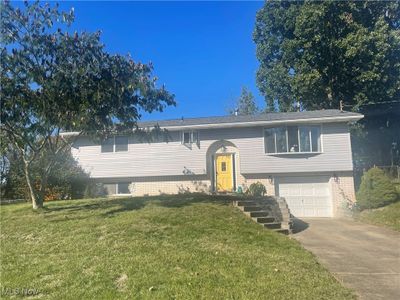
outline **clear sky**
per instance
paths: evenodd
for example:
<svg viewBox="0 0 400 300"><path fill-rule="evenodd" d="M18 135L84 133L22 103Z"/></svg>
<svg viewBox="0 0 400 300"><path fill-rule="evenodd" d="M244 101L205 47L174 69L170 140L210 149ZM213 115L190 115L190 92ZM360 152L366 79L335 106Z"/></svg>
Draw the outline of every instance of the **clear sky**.
<svg viewBox="0 0 400 300"><path fill-rule="evenodd" d="M258 62L255 56L255 45L252 40L256 11L262 7L263 2L251 2L62 2L60 6L65 11L74 6L76 19L72 29L91 31L102 30L102 40L109 52L122 54L131 53L134 60L146 63L150 61L154 64L154 73L159 79L160 84L164 83L169 91L175 94L178 105L163 112L144 115L142 120L221 115L227 114L227 109L233 106L234 99L238 97L242 86L247 86L255 95L259 105L264 107L263 97L259 93L255 83L255 74L258 67Z"/></svg>

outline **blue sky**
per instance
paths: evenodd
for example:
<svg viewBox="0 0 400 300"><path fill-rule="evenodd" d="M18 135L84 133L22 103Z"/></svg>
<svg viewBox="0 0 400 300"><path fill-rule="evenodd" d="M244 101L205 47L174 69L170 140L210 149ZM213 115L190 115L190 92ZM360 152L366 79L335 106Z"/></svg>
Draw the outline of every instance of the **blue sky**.
<svg viewBox="0 0 400 300"><path fill-rule="evenodd" d="M163 112L144 115L142 119L163 119L217 115L227 114L227 109L233 106L234 99L238 97L242 86L246 86L255 94L259 106L264 106L263 98L259 93L255 83L255 74L258 67L258 62L255 56L255 45L252 40L256 11L262 7L262 2L104 2L63 2L60 6L64 11L74 7L76 19L72 29L91 31L102 30L102 40L109 52L124 54L130 53L135 61L152 62L154 66L154 73L159 79L160 84L165 83L168 90L175 94L178 105Z"/></svg>

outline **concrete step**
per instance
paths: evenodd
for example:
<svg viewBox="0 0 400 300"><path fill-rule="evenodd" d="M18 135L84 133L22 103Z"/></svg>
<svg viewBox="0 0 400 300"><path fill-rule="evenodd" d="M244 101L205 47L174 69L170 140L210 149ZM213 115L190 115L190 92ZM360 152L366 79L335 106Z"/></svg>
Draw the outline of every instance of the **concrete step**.
<svg viewBox="0 0 400 300"><path fill-rule="evenodd" d="M254 201L248 200L239 200L241 201L237 201L236 204L238 206L249 206L256 205L258 204Z"/></svg>
<svg viewBox="0 0 400 300"><path fill-rule="evenodd" d="M267 217L271 214L270 213L269 211L252 211L254 212L250 212L250 217L254 218L259 217Z"/></svg>
<svg viewBox="0 0 400 300"><path fill-rule="evenodd" d="M272 229L281 229L281 224L280 222L277 222L273 223L265 223L263 224L265 228Z"/></svg>
<svg viewBox="0 0 400 300"><path fill-rule="evenodd" d="M241 209L245 212L249 212L262 211L262 207L258 206L245 206Z"/></svg>
<svg viewBox="0 0 400 300"><path fill-rule="evenodd" d="M257 218L253 218L256 222L261 223L273 223L275 222L275 218L273 217L255 217Z"/></svg>
<svg viewBox="0 0 400 300"><path fill-rule="evenodd" d="M290 232L289 229L284 229L281 228L277 229L271 229L274 231L282 234L289 235Z"/></svg>

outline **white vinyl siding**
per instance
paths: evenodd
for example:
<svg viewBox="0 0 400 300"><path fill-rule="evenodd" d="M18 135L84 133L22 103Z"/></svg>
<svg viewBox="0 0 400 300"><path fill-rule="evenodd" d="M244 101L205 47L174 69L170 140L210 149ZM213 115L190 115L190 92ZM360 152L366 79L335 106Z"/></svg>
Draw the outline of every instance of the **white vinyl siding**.
<svg viewBox="0 0 400 300"><path fill-rule="evenodd" d="M206 158L210 145L217 141L229 141L237 147L240 158L240 169L242 174L268 174L337 171L349 171L353 170L349 131L346 123L331 123L322 125L320 141L316 141L324 152L320 153L299 153L295 155L286 154L280 155L265 155L264 128L260 126L254 127L217 129L198 130L201 140L201 147L183 147L182 142L182 131L169 131L170 138L169 142L157 142L153 143L143 142L136 142L129 137L128 151L110 154L100 152L100 145L96 145L87 137L80 137L77 142L76 147L72 149L73 154L84 169L94 178L111 178L157 176L181 176L187 173L198 175L210 174L211 170Z"/></svg>

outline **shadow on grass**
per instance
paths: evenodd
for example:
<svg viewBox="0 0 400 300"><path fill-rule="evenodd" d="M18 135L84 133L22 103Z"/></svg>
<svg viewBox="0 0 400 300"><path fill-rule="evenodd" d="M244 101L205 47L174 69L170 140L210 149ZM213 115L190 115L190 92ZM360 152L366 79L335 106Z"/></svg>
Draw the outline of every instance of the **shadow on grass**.
<svg viewBox="0 0 400 300"><path fill-rule="evenodd" d="M44 214L57 213L63 213L62 218L57 218L50 221L57 222L64 221L87 218L91 216L83 216L76 213L80 212L102 210L105 212L98 215L105 217L112 217L121 213L129 211L140 210L150 203L154 205L170 208L178 208L191 205L197 203L209 203L225 205L229 205L235 197L229 196L222 196L202 194L181 194L177 195L166 195L142 197L116 198L111 198L91 199L89 203L80 203L80 200L74 200L68 201L68 204L60 203L55 203L46 207L43 211Z"/></svg>
<svg viewBox="0 0 400 300"><path fill-rule="evenodd" d="M157 200L155 203L160 206L172 208L178 208L190 205L197 203L208 203L226 205L230 204L234 200L233 196L208 195L206 194L191 194L187 194L171 195L163 195L158 197L154 197L153 200Z"/></svg>
<svg viewBox="0 0 400 300"><path fill-rule="evenodd" d="M300 219L296 218L294 218L293 223L292 233L295 234L301 232L305 230L309 227L309 224Z"/></svg>

